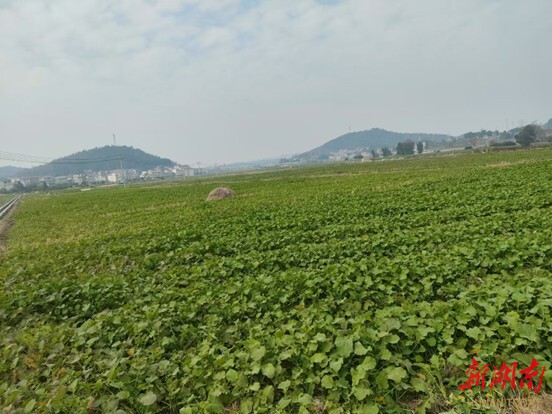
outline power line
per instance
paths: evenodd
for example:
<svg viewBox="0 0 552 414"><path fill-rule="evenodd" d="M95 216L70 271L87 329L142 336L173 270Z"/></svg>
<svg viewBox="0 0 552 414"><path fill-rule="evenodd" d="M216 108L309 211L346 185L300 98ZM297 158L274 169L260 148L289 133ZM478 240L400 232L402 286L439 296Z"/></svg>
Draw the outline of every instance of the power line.
<svg viewBox="0 0 552 414"><path fill-rule="evenodd" d="M9 161L29 163L36 164L46 164L48 163L57 165L78 164L83 164L99 162L116 161L120 159L120 157L88 158L76 158L58 159L44 158L29 156L19 154L7 153L0 150L0 159Z"/></svg>
<svg viewBox="0 0 552 414"><path fill-rule="evenodd" d="M123 156L109 157L72 158L66 158L56 159L8 152L4 151L0 151L0 160L29 163L32 164L68 165L81 165L93 163L97 163L114 161L118 161L121 168L120 162L125 160ZM149 161L137 159L126 159L131 165L135 163L144 165L166 166L163 161Z"/></svg>
<svg viewBox="0 0 552 414"><path fill-rule="evenodd" d="M3 151L0 151L0 159L4 160L34 163L72 164L77 164L97 162L110 161L116 161L120 159L120 156L114 157L85 157L87 158L72 157L70 156L62 158L53 158L38 156L28 155Z"/></svg>
<svg viewBox="0 0 552 414"><path fill-rule="evenodd" d="M0 151L0 159L6 159L14 161L37 162L48 162L54 160L50 158L33 156L7 152L3 151Z"/></svg>

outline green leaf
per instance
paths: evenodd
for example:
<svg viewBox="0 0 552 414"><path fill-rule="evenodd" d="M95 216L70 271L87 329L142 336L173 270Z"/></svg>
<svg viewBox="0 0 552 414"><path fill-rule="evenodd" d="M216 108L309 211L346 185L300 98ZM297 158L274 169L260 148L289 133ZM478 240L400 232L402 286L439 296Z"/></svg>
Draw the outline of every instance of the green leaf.
<svg viewBox="0 0 552 414"><path fill-rule="evenodd" d="M253 361L259 361L263 358L266 353L266 349L264 346L260 346L251 352L251 357Z"/></svg>
<svg viewBox="0 0 552 414"><path fill-rule="evenodd" d="M336 348L339 355L345 358L349 356L350 356L353 351L353 339L348 337L344 337L342 336L336 338L335 343Z"/></svg>
<svg viewBox="0 0 552 414"><path fill-rule="evenodd" d="M415 390L419 392L425 392L427 388L426 385L425 381L423 379L416 377L412 379L411 384L414 389Z"/></svg>
<svg viewBox="0 0 552 414"><path fill-rule="evenodd" d="M355 355L357 355L361 356L365 355L368 351L363 345L361 342L357 341L355 344L354 351Z"/></svg>
<svg viewBox="0 0 552 414"><path fill-rule="evenodd" d="M326 361L327 359L327 358L326 354L320 353L316 353L311 357L311 361L314 363L319 363L319 364Z"/></svg>
<svg viewBox="0 0 552 414"><path fill-rule="evenodd" d="M367 372L375 368L376 364L376 360L371 357L366 357L360 365L355 368L351 368L352 385L354 386L358 385L359 382L366 377Z"/></svg>
<svg viewBox="0 0 552 414"><path fill-rule="evenodd" d="M533 342L537 342L538 340L538 335L537 331L535 327L527 324L519 324L517 331L520 337L528 339Z"/></svg>
<svg viewBox="0 0 552 414"><path fill-rule="evenodd" d="M259 362L252 362L250 366L250 370L252 374L256 374L260 372L261 370L261 366Z"/></svg>
<svg viewBox="0 0 552 414"><path fill-rule="evenodd" d="M365 378L366 374L366 370L359 368L357 369L353 368L351 369L352 385L354 386L358 385L361 380Z"/></svg>
<svg viewBox="0 0 552 414"><path fill-rule="evenodd" d="M226 379L231 382L234 383L238 381L239 377L238 372L233 369L229 369L226 373Z"/></svg>
<svg viewBox="0 0 552 414"><path fill-rule="evenodd" d="M380 356L381 358L382 359L387 361L391 359L392 358L392 354L388 349L384 348L381 352Z"/></svg>
<svg viewBox="0 0 552 414"><path fill-rule="evenodd" d="M449 356L447 360L452 364L458 367L460 367L466 365L470 362L468 359L469 354L463 349L457 349Z"/></svg>
<svg viewBox="0 0 552 414"><path fill-rule="evenodd" d="M332 371L338 373L341 368L343 364L343 360L342 358L338 358L340 359L334 360L329 364L330 368Z"/></svg>
<svg viewBox="0 0 552 414"><path fill-rule="evenodd" d="M273 364L269 363L270 364L266 364L263 368L262 371L265 376L271 379L275 376L275 372L276 370Z"/></svg>
<svg viewBox="0 0 552 414"><path fill-rule="evenodd" d="M364 400L367 396L371 394L371 390L367 388L361 387L354 387L353 390L353 394L355 395L356 399L360 401Z"/></svg>
<svg viewBox="0 0 552 414"><path fill-rule="evenodd" d="M391 344L394 344L399 342L400 341L400 337L398 335L394 334L387 337L387 342Z"/></svg>
<svg viewBox="0 0 552 414"><path fill-rule="evenodd" d="M369 356L367 357L365 357L361 365L362 366L364 370L368 371L372 370L376 367L377 363L377 362L374 357Z"/></svg>
<svg viewBox="0 0 552 414"><path fill-rule="evenodd" d="M296 402L302 405L307 405L312 404L313 400L312 396L311 396L308 394L304 393L295 399L295 403Z"/></svg>
<svg viewBox="0 0 552 414"><path fill-rule="evenodd" d="M292 403L292 400L289 398L281 398L278 402L277 406L282 409L284 409Z"/></svg>
<svg viewBox="0 0 552 414"><path fill-rule="evenodd" d="M477 339L481 331L479 327L474 327L466 330L466 335L474 339Z"/></svg>
<svg viewBox="0 0 552 414"><path fill-rule="evenodd" d="M403 379L407 377L407 373L404 368L400 367L395 367L388 371L387 375L387 379L393 380L394 382L398 383L402 381Z"/></svg>
<svg viewBox="0 0 552 414"><path fill-rule="evenodd" d="M277 388L283 390L285 394L286 390L287 391L291 384L291 382L290 380L287 380L280 382Z"/></svg>
<svg viewBox="0 0 552 414"><path fill-rule="evenodd" d="M261 399L265 404L270 403L270 405L273 401L274 397L274 390L273 386L269 385L268 384L261 392Z"/></svg>
<svg viewBox="0 0 552 414"><path fill-rule="evenodd" d="M381 390L385 390L389 388L389 386L385 372L382 371L381 373L376 376L376 383Z"/></svg>
<svg viewBox="0 0 552 414"><path fill-rule="evenodd" d="M141 396L138 400L141 404L145 406L149 406L153 405L156 401L157 400L157 396L154 392L148 391L147 393Z"/></svg>
<svg viewBox="0 0 552 414"><path fill-rule="evenodd" d="M325 375L322 379L321 383L322 387L326 388L327 389L332 389L334 386L334 382L332 377L328 375Z"/></svg>
<svg viewBox="0 0 552 414"><path fill-rule="evenodd" d="M253 401L249 398L244 398L246 399L242 399L240 403L240 413L244 414L248 414L252 412L253 412L254 405Z"/></svg>
<svg viewBox="0 0 552 414"><path fill-rule="evenodd" d="M116 394L117 398L124 400L130 398L130 393L128 391L124 390Z"/></svg>
<svg viewBox="0 0 552 414"><path fill-rule="evenodd" d="M377 405L373 404L368 404L361 407L363 408L362 413L365 414L379 414L379 408Z"/></svg>
<svg viewBox="0 0 552 414"><path fill-rule="evenodd" d="M35 399L31 399L25 406L24 411L26 413L31 413L34 408L36 404L36 400Z"/></svg>

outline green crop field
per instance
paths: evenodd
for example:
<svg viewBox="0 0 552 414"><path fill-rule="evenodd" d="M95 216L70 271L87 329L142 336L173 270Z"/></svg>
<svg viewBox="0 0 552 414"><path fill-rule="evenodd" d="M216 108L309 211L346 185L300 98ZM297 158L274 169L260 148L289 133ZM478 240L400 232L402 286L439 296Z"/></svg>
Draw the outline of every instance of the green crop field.
<svg viewBox="0 0 552 414"><path fill-rule="evenodd" d="M6 203L13 198L13 195L6 195L0 194L0 207Z"/></svg>
<svg viewBox="0 0 552 414"><path fill-rule="evenodd" d="M6 250L0 258L0 406L10 412L105 413L334 413L434 412L481 407L476 391L459 391L472 357L492 366L519 361L520 369L534 358L552 370L552 149L420 158L384 162L335 164L152 185L26 196L18 207ZM221 184L236 191L235 198L205 203L208 192ZM542 392L552 386L550 369L545 372ZM507 393L494 389L487 398Z"/></svg>

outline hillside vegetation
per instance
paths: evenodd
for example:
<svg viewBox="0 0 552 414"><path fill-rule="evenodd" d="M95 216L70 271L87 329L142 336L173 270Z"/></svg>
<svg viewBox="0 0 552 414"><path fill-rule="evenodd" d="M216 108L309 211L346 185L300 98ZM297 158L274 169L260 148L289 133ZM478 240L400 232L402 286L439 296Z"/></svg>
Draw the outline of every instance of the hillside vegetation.
<svg viewBox="0 0 552 414"><path fill-rule="evenodd" d="M533 357L549 367L552 360L552 149L367 163L335 164L147 187L133 187L25 197L16 213L8 248L0 263L0 406L34 412L93 413L326 413L440 412L454 407L481 407L475 394L458 390L472 357L492 366L515 361L526 367ZM233 199L205 203L209 191L221 185L237 191ZM501 391L485 389L482 398L500 398ZM550 390L552 378L547 370L542 388Z"/></svg>

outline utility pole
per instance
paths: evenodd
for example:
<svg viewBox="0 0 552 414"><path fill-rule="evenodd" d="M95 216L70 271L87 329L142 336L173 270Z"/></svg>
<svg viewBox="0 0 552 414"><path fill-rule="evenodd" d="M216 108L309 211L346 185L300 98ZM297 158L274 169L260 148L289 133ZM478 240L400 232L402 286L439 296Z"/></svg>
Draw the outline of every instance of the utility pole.
<svg viewBox="0 0 552 414"><path fill-rule="evenodd" d="M123 183L123 186L126 187L126 182L125 175L123 167L123 160L122 156L119 156L120 169L121 179ZM114 133L113 135L113 139L115 147L116 145L116 137Z"/></svg>

